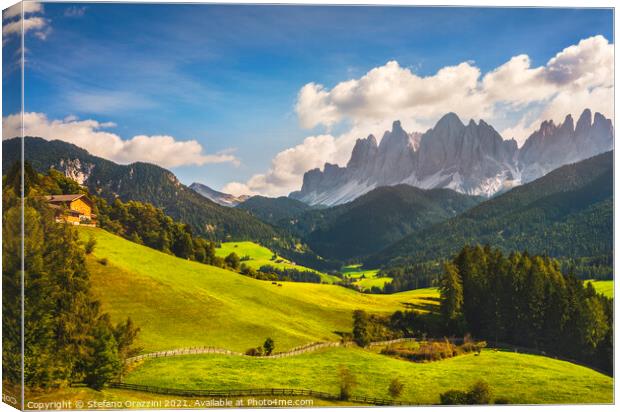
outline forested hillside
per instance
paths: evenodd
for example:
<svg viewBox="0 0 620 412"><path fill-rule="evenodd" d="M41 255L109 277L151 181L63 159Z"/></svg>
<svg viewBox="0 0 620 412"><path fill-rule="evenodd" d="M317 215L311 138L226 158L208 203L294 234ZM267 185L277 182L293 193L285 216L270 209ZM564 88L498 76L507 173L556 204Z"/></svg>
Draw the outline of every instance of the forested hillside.
<svg viewBox="0 0 620 412"><path fill-rule="evenodd" d="M411 235L371 257L367 263L377 265L381 264L397 265L409 262L419 262L447 258L467 244L489 244L504 251L524 250L538 254L547 254L554 257L575 259L586 258L596 258L603 261L613 253L613 151L574 164L564 166L533 182L516 188L504 194L483 203L456 217Z"/></svg>
<svg viewBox="0 0 620 412"><path fill-rule="evenodd" d="M173 173L156 165L145 163L135 163L128 165L122 165L91 155L86 151L74 145L60 141L48 141L40 138L28 137L24 139L26 159L38 172L46 173L51 167L58 170L86 186L91 192L111 201L118 198L125 202L132 200L149 203L164 210L166 214L189 225L195 233L212 240L256 240L285 248L290 244L278 231L242 210L232 209L216 204L180 183ZM4 157L8 159L19 159L20 139L3 140ZM3 175L11 165L4 161Z"/></svg>
<svg viewBox="0 0 620 412"><path fill-rule="evenodd" d="M319 255L342 260L361 257L379 251L387 245L401 239L407 235L454 216L474 206L482 199L478 197L463 195L448 189L440 189L426 190L407 185L398 185L377 188L349 203L329 208L308 211L300 215L291 222L285 222L295 234L302 237Z"/></svg>

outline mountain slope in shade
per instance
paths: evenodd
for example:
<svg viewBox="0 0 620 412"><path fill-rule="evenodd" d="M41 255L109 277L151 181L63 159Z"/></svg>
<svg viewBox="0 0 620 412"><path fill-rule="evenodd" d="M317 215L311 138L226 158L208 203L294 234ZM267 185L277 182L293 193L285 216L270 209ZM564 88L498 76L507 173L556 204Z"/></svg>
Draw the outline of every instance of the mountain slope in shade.
<svg viewBox="0 0 620 412"><path fill-rule="evenodd" d="M119 197L123 201L133 200L150 203L163 209L166 214L191 226L194 232L209 239L219 240L232 239L261 241L268 245L274 245L275 239L281 239L281 235L271 226L262 222L244 211L221 206L207 199L179 182L173 173L156 165L145 163L135 163L128 165L120 165L105 159L91 155L87 151L72 144L57 140L49 141L34 137L24 138L26 159L37 171L44 172L51 168L56 169L87 187L92 192L100 195L109 200ZM3 140L3 153L5 159L19 159L20 147L20 138ZM7 162L3 162L3 175L11 165Z"/></svg>
<svg viewBox="0 0 620 412"><path fill-rule="evenodd" d="M578 161L613 149L613 127L610 120L597 113L593 121L590 110L585 110L574 127L570 115L559 127L550 122L544 122L536 133L532 134L520 150L515 140L504 140L494 128L482 120L478 123L471 121L465 126L454 112L443 116L434 127L423 134L410 134L402 129L400 122L394 122L392 130L385 133L379 145L373 135L357 141L346 167L326 163L323 170L314 169L305 173L301 190L290 193L290 197L311 204L335 205L348 202L377 187L394 185L402 183L421 188L448 188L462 193L489 197L518 185L531 181L562 165Z"/></svg>
<svg viewBox="0 0 620 412"><path fill-rule="evenodd" d="M203 184L194 182L188 187L198 193L204 197L220 205L230 207L234 207L248 199L250 196L246 195L238 196L238 197L233 195L220 192L213 189Z"/></svg>
<svg viewBox="0 0 620 412"><path fill-rule="evenodd" d="M237 208L248 211L249 213L263 221L276 225L283 221L289 221L296 218L308 210L313 208L302 202L286 197L271 198L262 196L253 196L238 205Z"/></svg>
<svg viewBox="0 0 620 412"><path fill-rule="evenodd" d="M534 254L547 254L554 257L580 257L607 256L613 252L613 152L608 152L577 163L563 166L534 181L511 190L479 205L456 217L406 237L370 258L367 263L372 265L404 263L414 261L418 262L448 257L467 244L489 244L507 251L524 250Z"/></svg>
<svg viewBox="0 0 620 412"><path fill-rule="evenodd" d="M311 210L300 215L291 222L286 222L291 231L300 236L321 256L343 260L365 256L376 252L411 233L454 216L479 203L482 198L465 195L446 189L425 190L406 185L396 185L377 188L349 203L325 209Z"/></svg>

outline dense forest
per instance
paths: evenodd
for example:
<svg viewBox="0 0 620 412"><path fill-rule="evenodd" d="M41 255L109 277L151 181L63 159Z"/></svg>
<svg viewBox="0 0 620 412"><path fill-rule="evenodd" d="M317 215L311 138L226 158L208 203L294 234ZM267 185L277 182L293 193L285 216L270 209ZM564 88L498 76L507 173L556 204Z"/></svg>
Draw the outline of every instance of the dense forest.
<svg viewBox="0 0 620 412"><path fill-rule="evenodd" d="M24 177L24 249L25 271L21 271L21 229L20 166L16 164L3 180L3 377L16 384L21 381L21 327L19 322L21 310L21 288L24 292L24 381L29 388L44 388L65 386L73 382L83 382L93 388L99 389L108 381L119 378L125 371L125 360L140 350L132 344L139 331L130 319L115 325L91 294L90 277L86 263L86 249L73 226L55 224L52 211L41 197L46 189L39 185L38 176L29 168Z"/></svg>
<svg viewBox="0 0 620 412"><path fill-rule="evenodd" d="M345 261L363 257L378 251L410 234L454 216L478 204L482 198L462 194L446 189L436 189L426 190L402 184L394 186L380 187L371 191L348 203L328 208L314 209L301 213L297 212L294 218L280 221L280 225L303 239L315 252L324 257Z"/></svg>
<svg viewBox="0 0 620 412"><path fill-rule="evenodd" d="M557 261L548 257L536 256L515 252L505 256L500 250L487 247L475 247L465 246L453 260L446 265L441 283L442 313L450 331L455 334L469 332L473 335L497 343L501 342L538 349L554 354L581 361L610 372L613 368L613 301L597 293L590 283L585 287L583 282L572 275L563 275Z"/></svg>
<svg viewBox="0 0 620 412"><path fill-rule="evenodd" d="M394 244L364 262L371 267L380 265L395 266L449 258L465 245L476 243L493 245L508 253L515 250L527 250L532 253L548 255L565 260L571 260L583 269L591 262L594 266L593 271L600 276L612 274L612 266L605 263L612 261L613 238L613 153L609 152L575 164L564 166L533 182L515 188L504 194L489 200L453 218L413 234Z"/></svg>

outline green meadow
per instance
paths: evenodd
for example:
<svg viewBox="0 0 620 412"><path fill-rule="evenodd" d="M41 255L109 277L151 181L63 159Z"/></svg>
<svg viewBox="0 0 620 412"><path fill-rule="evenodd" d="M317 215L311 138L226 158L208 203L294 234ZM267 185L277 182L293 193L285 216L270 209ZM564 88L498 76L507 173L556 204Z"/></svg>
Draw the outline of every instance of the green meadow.
<svg viewBox="0 0 620 412"><path fill-rule="evenodd" d="M357 264L358 265L349 265L342 268L341 272L345 278L354 279L353 284L357 286L362 290L369 290L374 286L381 288L387 283L391 282L391 277L378 277L379 269L364 269L361 265Z"/></svg>
<svg viewBox="0 0 620 412"><path fill-rule="evenodd" d="M81 238L95 237L97 243L93 253L87 257L95 294L105 310L118 322L129 315L141 329L138 344L146 352L198 346L214 346L240 351L261 345L266 337L273 337L278 352L315 341L335 341L340 339L339 333L352 331L352 311L360 309L379 314L388 314L400 309L433 310L438 301L438 292L436 288L421 289L389 295L369 295L336 285L289 282L279 282L283 286L246 277L230 271L182 259L136 244L97 228L79 227ZM434 404L439 402L439 394L451 389L464 389L481 377L491 385L495 397L514 403L573 403L577 402L608 403L613 400L613 378L581 366L541 356L486 350L479 357L472 354L430 363L415 363L388 357L371 350L356 348L331 348L287 358L274 359L213 355L188 355L147 360L137 365L125 378L125 382L173 388L214 389L233 389L274 387L312 389L337 393L339 383L338 370L341 365L348 366L359 382L352 393L356 395L387 398L389 382L396 376L406 384L400 400L415 404ZM106 389L92 399L166 399L162 396ZM84 388L69 388L64 391L69 399L81 399L92 391ZM47 394L36 394L31 399L46 400ZM330 402L316 400L316 405L335 405Z"/></svg>
<svg viewBox="0 0 620 412"><path fill-rule="evenodd" d="M591 283L597 292L606 296L610 298L614 298L614 280L587 280L586 283Z"/></svg>
<svg viewBox="0 0 620 412"><path fill-rule="evenodd" d="M242 351L262 344L267 337L274 338L277 352L315 341L339 341L341 332L350 332L352 325L352 311L362 309L370 313L390 314L397 310L413 309L428 310L437 304L438 293L432 290L403 292L391 295L368 295L336 285L290 282L279 282L282 286L254 279L226 270L182 259L136 244L97 228L79 227L83 239L93 236L97 242L94 252L88 259L94 293L101 302L103 311L109 313L117 322L130 316L141 329L138 345L146 352L198 346L213 346Z"/></svg>
<svg viewBox="0 0 620 412"><path fill-rule="evenodd" d="M269 249L256 243L249 241L242 242L226 242L222 243L220 248L216 248L216 255L223 258L234 252L241 258L247 258L241 262L257 270L262 266L267 265L282 269L296 269L302 271L313 271L321 276L322 282L327 283L336 283L340 280L335 276L323 273L316 270L295 264L283 257L279 256Z"/></svg>
<svg viewBox="0 0 620 412"><path fill-rule="evenodd" d="M613 382L612 378L581 366L541 356L489 350L484 350L480 356L470 354L436 362L417 363L396 359L357 348L333 348L288 358L266 359L212 355L192 355L150 360L139 366L126 378L126 382L165 387L192 389L309 388L338 394L339 382L338 369L343 364L355 375L357 382L353 395L389 398L388 387L391 380L397 376L405 385L404 391L399 400L414 404L439 404L439 394L451 389L465 389L478 379L484 379L490 384L495 398L502 398L512 403L609 403L613 401Z"/></svg>

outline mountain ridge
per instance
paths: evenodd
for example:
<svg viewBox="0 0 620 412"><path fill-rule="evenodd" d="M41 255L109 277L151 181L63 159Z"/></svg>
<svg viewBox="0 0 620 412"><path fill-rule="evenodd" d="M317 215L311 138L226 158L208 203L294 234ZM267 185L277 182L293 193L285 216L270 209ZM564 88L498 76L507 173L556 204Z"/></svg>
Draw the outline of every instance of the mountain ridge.
<svg viewBox="0 0 620 412"><path fill-rule="evenodd" d="M235 196L227 193L220 192L211 188L208 186L200 183L194 182L188 186L188 187L204 197L222 206L233 207L237 206L251 197L248 195Z"/></svg>
<svg viewBox="0 0 620 412"><path fill-rule="evenodd" d="M540 178L485 201L457 216L399 240L367 259L366 263L373 265L392 265L412 261L420 262L447 257L466 244L490 244L506 251L523 250L536 254L547 254L553 257L566 257L571 258L608 256L613 249L613 150L578 162L563 166Z"/></svg>
<svg viewBox="0 0 620 412"><path fill-rule="evenodd" d="M570 114L559 126L550 121L544 121L536 132L531 134L520 149L514 139L506 140L490 125L482 119L477 123L471 119L466 126L455 113L448 113L439 120L434 127L422 134L409 134L402 127L400 121L394 121L391 131L386 131L379 145L373 135L357 140L346 167L325 163L322 171L317 168L308 171L304 174L302 188L288 195L292 198L314 205L319 204L331 206L348 202L377 187L404 183L424 189L447 188L466 194L490 197L516 186L532 181L563 165L585 159L612 149L614 132L612 122L599 113L595 114L593 120L590 109L585 109L574 127Z"/></svg>
<svg viewBox="0 0 620 412"><path fill-rule="evenodd" d="M245 211L221 206L197 193L180 182L172 172L159 166L148 163L138 162L127 165L119 165L109 160L98 157L73 144L58 140L49 141L39 137L24 137L26 159L36 171L45 173L51 168L58 170L88 188L91 192L112 201L117 197L124 201L135 200L152 204L163 209L166 214L191 226L194 232L210 240L246 239L259 240L271 245L282 236L274 227L255 218ZM3 140L3 175L11 165L11 160L19 160L21 151L21 138Z"/></svg>

